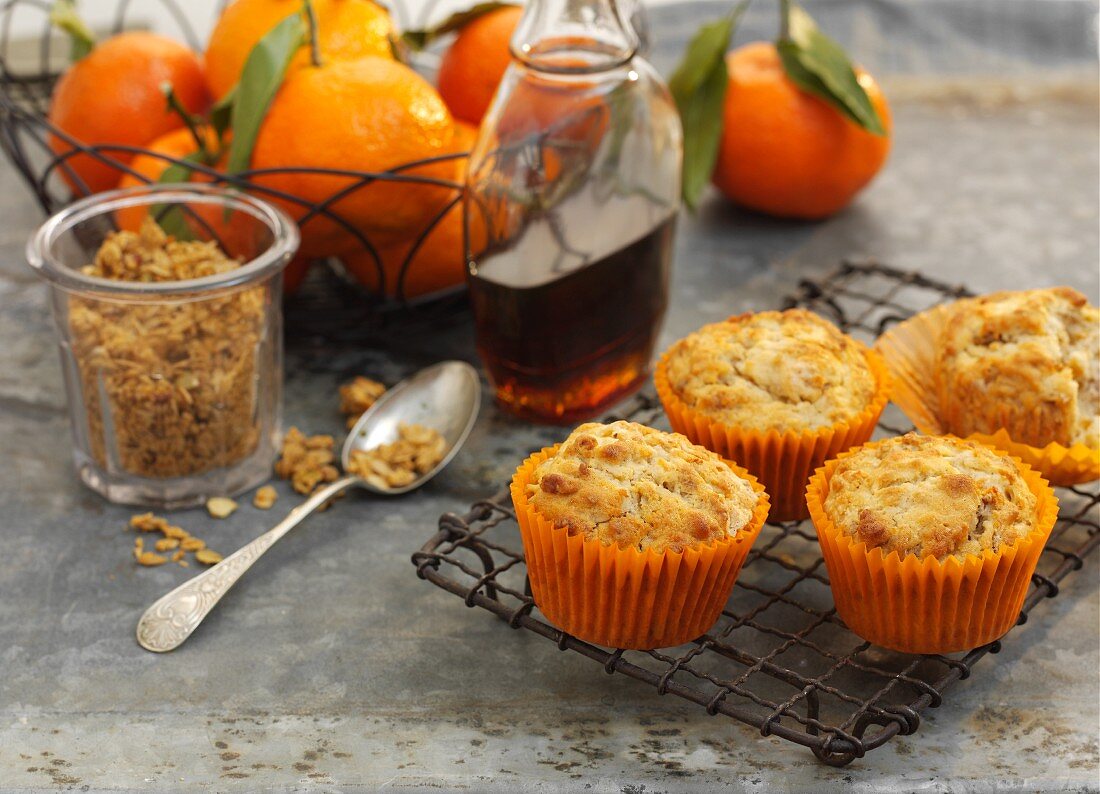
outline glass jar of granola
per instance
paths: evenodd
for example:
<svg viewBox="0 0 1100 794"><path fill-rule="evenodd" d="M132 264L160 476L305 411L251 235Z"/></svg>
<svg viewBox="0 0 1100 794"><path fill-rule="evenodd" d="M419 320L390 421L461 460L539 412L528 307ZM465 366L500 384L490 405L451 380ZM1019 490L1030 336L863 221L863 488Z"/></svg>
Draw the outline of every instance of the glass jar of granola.
<svg viewBox="0 0 1100 794"><path fill-rule="evenodd" d="M239 192L210 186L165 185L99 194L76 203L49 219L32 237L27 246L28 261L50 284L71 418L76 469L84 483L112 501L168 507L198 504L210 496L244 491L270 477L281 417L282 353L281 272L297 249L299 237L294 223L271 205Z"/></svg>

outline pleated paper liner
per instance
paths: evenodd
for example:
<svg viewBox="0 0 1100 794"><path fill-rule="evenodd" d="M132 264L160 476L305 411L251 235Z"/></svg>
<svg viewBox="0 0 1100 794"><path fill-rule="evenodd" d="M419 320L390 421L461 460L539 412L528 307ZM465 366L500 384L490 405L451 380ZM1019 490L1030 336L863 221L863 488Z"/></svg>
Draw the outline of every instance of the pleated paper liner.
<svg viewBox="0 0 1100 794"><path fill-rule="evenodd" d="M734 537L677 552L620 548L555 527L528 502L527 487L536 466L556 453L559 445L535 453L518 468L511 483L511 493L520 527L533 599L550 623L581 640L606 647L646 650L683 644L704 634L718 619L750 549L767 518L769 502L762 486L744 470L731 466L736 473L749 481L759 498L748 525Z"/></svg>
<svg viewBox="0 0 1100 794"><path fill-rule="evenodd" d="M1058 501L1051 487L1036 471L1019 461L1023 478L1037 498L1036 522L1031 532L1012 545L961 560L952 556L943 561L911 554L901 558L896 551L885 555L881 548L871 548L839 529L824 511L830 479L839 461L853 453L854 449L825 464L812 476L807 491L807 500L827 568L837 613L850 629L865 640L896 651L919 654L946 653L968 650L997 640L1016 624L1040 555L1058 516Z"/></svg>
<svg viewBox="0 0 1100 794"><path fill-rule="evenodd" d="M837 423L826 428L779 432L775 430L761 431L729 426L711 419L687 405L673 390L667 372L667 351L659 360L655 374L656 389L673 429L691 440L744 467L762 483L772 502L771 519L782 521L803 519L809 516L805 501L805 487L812 473L828 459L851 447L862 444L869 439L891 394L891 379L881 355L862 345L877 387L871 401L864 410L850 420Z"/></svg>
<svg viewBox="0 0 1100 794"><path fill-rule="evenodd" d="M892 399L921 432L932 435L948 432L940 410L937 382L937 350L939 334L946 321L949 307L938 306L914 316L886 332L876 341L875 348L881 353L894 380ZM1083 444L1068 446L1053 442L1042 448L1013 441L1003 428L992 434L973 434L971 438L1009 453L1040 472L1053 485L1066 486L1089 482L1100 478L1100 450L1090 448Z"/></svg>

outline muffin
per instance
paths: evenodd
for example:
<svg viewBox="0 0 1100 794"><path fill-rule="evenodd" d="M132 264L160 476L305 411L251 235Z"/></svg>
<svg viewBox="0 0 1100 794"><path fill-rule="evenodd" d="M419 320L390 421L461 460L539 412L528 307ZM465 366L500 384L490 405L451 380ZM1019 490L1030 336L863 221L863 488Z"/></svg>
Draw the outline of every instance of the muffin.
<svg viewBox="0 0 1100 794"><path fill-rule="evenodd" d="M869 446L839 462L834 468L824 509L831 521L849 536L871 548L881 548L885 554L930 556L942 561L950 554L960 559L990 550L995 552L1027 535L1034 525L1036 498L1028 489L1015 462L979 444L942 437L920 436L912 433Z"/></svg>
<svg viewBox="0 0 1100 794"><path fill-rule="evenodd" d="M758 498L749 481L739 476L718 456L689 442L682 435L665 433L634 423L621 421L606 425L592 423L579 426L556 453L533 470L528 489L530 504L556 528L623 548L683 551L685 547L734 537L749 523Z"/></svg>
<svg viewBox="0 0 1100 794"><path fill-rule="evenodd" d="M815 473L807 490L808 503L825 559L838 614L852 630L867 640L896 650L913 653L944 653L971 649L999 638L1015 624L1040 553L1057 517L1057 501L1050 486L1028 466L976 441L910 434L860 446L830 461Z"/></svg>
<svg viewBox="0 0 1100 794"><path fill-rule="evenodd" d="M671 346L659 362L656 377L658 392L674 429L723 456L741 464L761 480L772 499L774 519L805 518L804 488L811 472L827 458L868 439L888 398L889 380L879 356L820 317L801 308L786 311L746 314L706 326Z"/></svg>
<svg viewBox="0 0 1100 794"><path fill-rule="evenodd" d="M992 434L1004 428L1013 441L1041 448L1052 442L1067 446L1078 444L1100 450L1100 312L1075 290L1061 287L1013 292L999 292L957 302L951 306L938 344L937 383L941 415L946 431L965 437L974 433Z"/></svg>
<svg viewBox="0 0 1100 794"><path fill-rule="evenodd" d="M587 423L576 428L563 444L537 452L521 465L513 478L511 492L522 534L533 598L547 618L566 633L601 646L644 649L682 644L704 633L718 618L746 556L767 515L768 498L752 476L678 434L661 432L635 423L620 421L609 424Z"/></svg>

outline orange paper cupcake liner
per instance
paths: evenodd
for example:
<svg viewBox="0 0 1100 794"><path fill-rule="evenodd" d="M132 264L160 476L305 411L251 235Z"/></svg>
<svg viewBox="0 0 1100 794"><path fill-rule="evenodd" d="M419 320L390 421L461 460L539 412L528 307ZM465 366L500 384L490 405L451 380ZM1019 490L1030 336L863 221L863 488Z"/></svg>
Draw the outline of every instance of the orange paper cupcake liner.
<svg viewBox="0 0 1100 794"><path fill-rule="evenodd" d="M805 519L809 515L805 501L805 487L812 473L827 460L852 447L865 443L871 436L891 393L891 378L881 356L870 348L864 348L868 363L876 382L876 390L869 405L852 419L819 429L779 432L775 430L759 431L726 425L711 419L687 405L673 390L667 372L667 351L659 361L655 373L656 390L673 429L691 440L744 467L762 483L772 502L771 519L781 521Z"/></svg>
<svg viewBox="0 0 1100 794"><path fill-rule="evenodd" d="M937 353L939 333L946 322L949 306L938 306L912 317L885 333L877 340L875 347L882 355L894 380L893 400L922 433L939 436L947 432L946 414L941 413L937 382ZM1089 482L1100 478L1100 451L1081 444L1067 446L1053 442L1041 448L1013 441L1007 431L1003 428L992 434L974 433L971 438L1009 453L1040 472L1053 485L1066 486Z"/></svg>
<svg viewBox="0 0 1100 794"><path fill-rule="evenodd" d="M826 565L837 613L852 631L869 642L900 652L926 654L966 651L998 639L1016 624L1038 559L1058 517L1058 501L1051 487L1034 469L1019 461L1022 477L1037 498L1036 522L1032 531L1013 545L960 560L952 555L942 562L933 557L901 556L895 551L885 554L881 548L871 548L839 529L823 510L831 477L839 461L856 451L852 450L828 462L813 475L807 489L807 501Z"/></svg>
<svg viewBox="0 0 1100 794"><path fill-rule="evenodd" d="M735 537L677 552L620 548L555 527L530 504L526 490L535 467L555 454L560 444L531 455L517 470L511 482L511 494L520 528L533 599L548 620L563 631L585 641L601 646L642 650L679 645L701 636L717 621L749 551L768 516L769 500L763 488L750 474L732 464L735 473L749 481L759 498L749 523Z"/></svg>

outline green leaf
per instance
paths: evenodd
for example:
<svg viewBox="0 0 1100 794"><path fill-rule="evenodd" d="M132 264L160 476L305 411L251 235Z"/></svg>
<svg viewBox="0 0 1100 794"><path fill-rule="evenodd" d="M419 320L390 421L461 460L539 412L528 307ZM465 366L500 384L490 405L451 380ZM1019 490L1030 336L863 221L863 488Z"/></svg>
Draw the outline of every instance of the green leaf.
<svg viewBox="0 0 1100 794"><path fill-rule="evenodd" d="M185 163L194 163L199 164L203 163L204 155L202 151L197 150L179 159L187 162L172 163L163 171L158 180L158 184L168 184L185 183L189 182L193 169Z"/></svg>
<svg viewBox="0 0 1100 794"><path fill-rule="evenodd" d="M209 122L221 143L225 134L231 127L233 107L238 87L233 88L212 106L209 112Z"/></svg>
<svg viewBox="0 0 1100 794"><path fill-rule="evenodd" d="M159 204L152 206L153 216L164 232L181 241L187 241L195 239L191 227L186 221L183 210L178 206ZM157 184L167 184L188 183L193 171L185 162L172 164L164 170L158 180ZM197 163L202 161L204 154L200 151L195 151L180 159L188 162Z"/></svg>
<svg viewBox="0 0 1100 794"><path fill-rule="evenodd" d="M74 0L56 0L50 11L49 18L52 24L68 34L71 40L70 60L74 62L88 55L95 46L95 36L77 12Z"/></svg>
<svg viewBox="0 0 1100 794"><path fill-rule="evenodd" d="M725 55L738 22L748 4L748 0L742 0L727 17L701 27L689 44L679 65L669 80L669 87L680 114L684 133L684 155L682 183L683 199L688 208L694 210L701 195L711 178L717 157L722 128L723 108L728 79Z"/></svg>
<svg viewBox="0 0 1100 794"><path fill-rule="evenodd" d="M438 25L426 29L405 31L402 35L402 40L410 47L415 50L421 50L434 41L450 33L455 32L476 19L500 9L514 6L517 4L492 0L485 2L480 2L466 10L454 13Z"/></svg>
<svg viewBox="0 0 1100 794"><path fill-rule="evenodd" d="M842 48L834 41L821 32L809 14L795 3L784 3L786 16L783 35L777 43L777 48L788 77L802 89L819 97L833 106L851 120L876 135L886 135L886 130L867 93L859 83L851 63Z"/></svg>
<svg viewBox="0 0 1100 794"><path fill-rule="evenodd" d="M239 81L233 92L232 109L231 113L233 133L226 167L229 173L237 173L249 167L254 146L264 117L273 98L281 86L290 62L306 40L307 32L301 13L296 12L283 19L255 45L247 58Z"/></svg>

